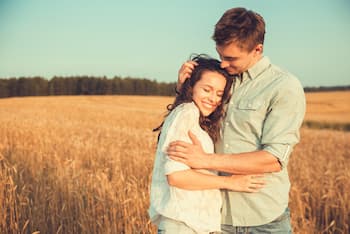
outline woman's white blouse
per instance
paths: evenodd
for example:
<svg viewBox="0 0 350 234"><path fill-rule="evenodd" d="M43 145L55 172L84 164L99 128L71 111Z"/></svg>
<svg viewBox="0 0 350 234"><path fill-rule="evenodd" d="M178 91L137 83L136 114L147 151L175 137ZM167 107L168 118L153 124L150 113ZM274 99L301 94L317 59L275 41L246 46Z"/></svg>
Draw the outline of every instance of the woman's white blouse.
<svg viewBox="0 0 350 234"><path fill-rule="evenodd" d="M168 184L166 175L179 171L191 169L187 165L170 159L166 153L166 149L171 141L180 140L191 143L188 133L189 130L196 135L202 145L204 151L208 153L213 153L214 149L213 142L207 133L199 126L199 108L192 102L182 104L176 107L167 117L163 125L157 148L153 171L150 198L150 207L148 211L151 219L154 223L158 225L161 216L163 216L186 223L190 227L199 233L206 233L220 230L221 215L220 211L222 203L221 195L219 189L207 190L186 190L171 186Z"/></svg>

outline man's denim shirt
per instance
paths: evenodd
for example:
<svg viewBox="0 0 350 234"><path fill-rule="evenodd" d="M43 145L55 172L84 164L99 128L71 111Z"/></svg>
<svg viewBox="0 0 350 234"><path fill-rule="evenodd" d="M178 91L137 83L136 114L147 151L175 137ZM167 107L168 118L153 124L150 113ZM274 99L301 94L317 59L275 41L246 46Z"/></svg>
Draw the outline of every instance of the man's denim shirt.
<svg viewBox="0 0 350 234"><path fill-rule="evenodd" d="M269 223L282 214L288 205L288 201L290 185L287 169L287 164L294 145L300 141L299 130L305 114L305 96L302 86L296 77L276 66L271 64L267 57L263 57L251 68L240 77L235 78L232 87L232 96L228 105L221 132L221 136L215 147L217 153L231 154L264 150L269 152L279 160L282 170L276 173L269 173L265 174L266 186L259 193L245 193L223 190L223 199L224 203L222 215L222 223L237 226L255 226Z"/></svg>

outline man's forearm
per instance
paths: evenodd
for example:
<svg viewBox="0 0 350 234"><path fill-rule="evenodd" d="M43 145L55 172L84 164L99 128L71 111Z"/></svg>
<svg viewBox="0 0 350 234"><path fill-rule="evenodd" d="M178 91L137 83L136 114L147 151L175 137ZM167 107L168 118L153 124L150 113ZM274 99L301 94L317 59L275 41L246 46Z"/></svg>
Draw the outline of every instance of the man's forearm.
<svg viewBox="0 0 350 234"><path fill-rule="evenodd" d="M268 152L261 150L257 151L237 154L214 154L207 157L206 164L204 167L205 169L209 169L237 174L253 174L260 173L277 172L281 170L281 166L277 158Z"/></svg>

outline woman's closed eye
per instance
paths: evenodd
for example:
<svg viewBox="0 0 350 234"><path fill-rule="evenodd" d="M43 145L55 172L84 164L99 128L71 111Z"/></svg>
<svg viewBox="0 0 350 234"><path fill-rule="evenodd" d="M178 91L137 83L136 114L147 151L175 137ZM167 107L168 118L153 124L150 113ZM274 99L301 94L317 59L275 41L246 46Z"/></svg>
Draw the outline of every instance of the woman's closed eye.
<svg viewBox="0 0 350 234"><path fill-rule="evenodd" d="M217 97L222 98L223 97L223 93L219 92L221 93L217 93Z"/></svg>

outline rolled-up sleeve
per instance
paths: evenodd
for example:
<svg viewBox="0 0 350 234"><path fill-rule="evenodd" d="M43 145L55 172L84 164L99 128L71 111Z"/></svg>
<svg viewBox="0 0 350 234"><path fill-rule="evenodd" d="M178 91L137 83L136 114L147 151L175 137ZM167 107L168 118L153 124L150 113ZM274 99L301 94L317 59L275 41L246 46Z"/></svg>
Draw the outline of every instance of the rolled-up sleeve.
<svg viewBox="0 0 350 234"><path fill-rule="evenodd" d="M304 92L302 87L298 80L293 77L289 77L281 82L279 88L276 93L270 104L267 116L266 116L261 142L264 150L277 157L282 167L286 167L293 148L300 140L300 135L299 130L304 118L306 105Z"/></svg>

